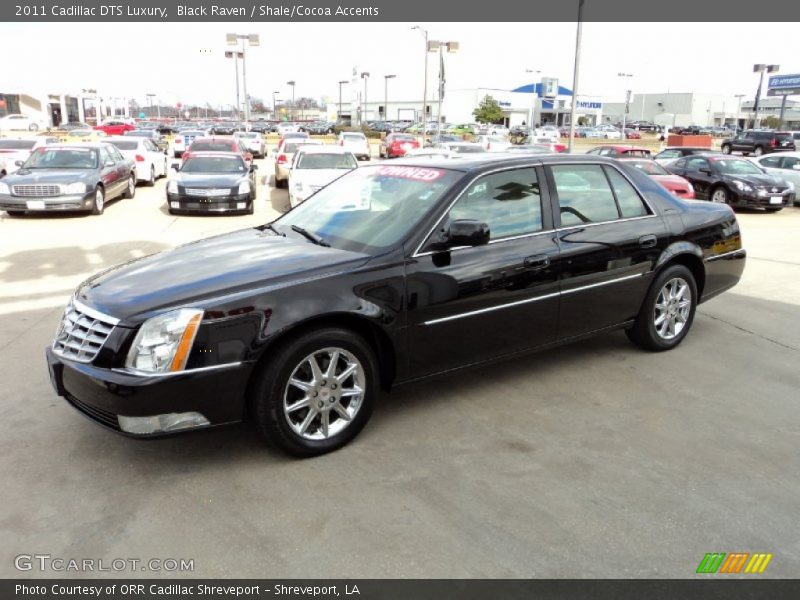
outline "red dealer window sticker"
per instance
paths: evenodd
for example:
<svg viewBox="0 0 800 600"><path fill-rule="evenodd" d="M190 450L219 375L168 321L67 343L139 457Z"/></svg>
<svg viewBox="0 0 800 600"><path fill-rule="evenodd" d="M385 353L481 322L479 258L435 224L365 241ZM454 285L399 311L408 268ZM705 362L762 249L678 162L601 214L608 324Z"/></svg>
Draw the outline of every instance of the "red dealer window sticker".
<svg viewBox="0 0 800 600"><path fill-rule="evenodd" d="M385 166L374 169L374 173L377 177L381 175L415 180L420 181L434 181L443 175L444 171L435 169L399 166Z"/></svg>

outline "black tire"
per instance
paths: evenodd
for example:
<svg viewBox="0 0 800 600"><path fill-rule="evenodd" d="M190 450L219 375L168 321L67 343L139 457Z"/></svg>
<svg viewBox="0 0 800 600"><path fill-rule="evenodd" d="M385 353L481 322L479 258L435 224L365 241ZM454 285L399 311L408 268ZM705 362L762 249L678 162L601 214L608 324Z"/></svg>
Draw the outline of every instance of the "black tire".
<svg viewBox="0 0 800 600"><path fill-rule="evenodd" d="M764 154L764 150L762 146L756 146L753 153L756 157L761 156Z"/></svg>
<svg viewBox="0 0 800 600"><path fill-rule="evenodd" d="M105 206L105 193L104 189L100 186L98 186L95 191L95 196L92 201L91 214L97 216L103 214Z"/></svg>
<svg viewBox="0 0 800 600"><path fill-rule="evenodd" d="M361 337L346 329L331 327L313 331L309 331L285 342L270 355L273 359L263 364L256 372L250 388L250 406L259 434L269 443L290 454L301 457L311 457L336 450L351 441L365 426L371 415L379 385L377 364L372 349ZM283 399L288 380L296 368L311 354L332 347L339 348L353 355L362 366L365 380L362 385L365 390L360 407L350 423L342 430L326 439L314 440L305 438L293 430L283 409Z"/></svg>
<svg viewBox="0 0 800 600"><path fill-rule="evenodd" d="M168 166L168 162L165 158L164 165L164 167L163 172L161 176L162 178L166 178L168 174L169 164Z"/></svg>
<svg viewBox="0 0 800 600"><path fill-rule="evenodd" d="M154 187L156 179L154 166L152 164L151 166L150 173L150 177L146 184L150 187Z"/></svg>
<svg viewBox="0 0 800 600"><path fill-rule="evenodd" d="M723 144L721 147L721 151L722 153L727 155L731 154L731 146L728 144Z"/></svg>
<svg viewBox="0 0 800 600"><path fill-rule="evenodd" d="M254 199L251 199L249 203L248 207L245 212L248 216L254 214L254 206L255 204Z"/></svg>
<svg viewBox="0 0 800 600"><path fill-rule="evenodd" d="M783 209L782 205L781 207L766 207L765 210L766 212L771 213L775 213L780 211Z"/></svg>
<svg viewBox="0 0 800 600"><path fill-rule="evenodd" d="M722 204L726 204L730 205L732 197L731 193L724 187L720 185L711 189L709 193L708 198L710 201ZM718 195L717 199L714 198Z"/></svg>
<svg viewBox="0 0 800 600"><path fill-rule="evenodd" d="M134 173L131 173L129 176L125 191L122 198L128 199L132 199L135 197L136 189L136 177Z"/></svg>
<svg viewBox="0 0 800 600"><path fill-rule="evenodd" d="M626 331L628 338L635 344L643 349L656 352L669 350L677 346L687 335L691 327L695 313L698 299L696 282L690 270L682 264L673 264L663 269L655 278L644 300L634 325ZM656 303L662 290L666 283L679 278L687 283L691 294L688 316L682 329L672 339L665 339L656 331L655 320Z"/></svg>

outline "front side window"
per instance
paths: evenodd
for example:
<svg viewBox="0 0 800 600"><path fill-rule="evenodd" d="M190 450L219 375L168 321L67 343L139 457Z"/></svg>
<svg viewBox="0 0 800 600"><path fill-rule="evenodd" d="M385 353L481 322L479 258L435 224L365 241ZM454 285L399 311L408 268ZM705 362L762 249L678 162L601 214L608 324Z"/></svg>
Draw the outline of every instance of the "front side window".
<svg viewBox="0 0 800 600"><path fill-rule="evenodd" d="M620 214L609 182L600 165L554 165L551 169L559 202L561 222L563 226L581 225L586 223L610 221L620 218Z"/></svg>
<svg viewBox="0 0 800 600"><path fill-rule="evenodd" d="M703 158L699 158L695 157L688 160L686 169L694 171L698 171L702 169L708 169L708 162Z"/></svg>
<svg viewBox="0 0 800 600"><path fill-rule="evenodd" d="M681 152L678 150L664 150L658 154L656 158L661 159L668 159L677 158L681 156Z"/></svg>
<svg viewBox="0 0 800 600"><path fill-rule="evenodd" d="M448 216L449 220L470 219L488 224L491 240L541 231L543 227L540 189L536 171L532 168L525 168L487 175L472 183L451 209Z"/></svg>
<svg viewBox="0 0 800 600"><path fill-rule="evenodd" d="M760 164L765 167L774 168L779 168L780 158L778 157L769 157L760 161Z"/></svg>

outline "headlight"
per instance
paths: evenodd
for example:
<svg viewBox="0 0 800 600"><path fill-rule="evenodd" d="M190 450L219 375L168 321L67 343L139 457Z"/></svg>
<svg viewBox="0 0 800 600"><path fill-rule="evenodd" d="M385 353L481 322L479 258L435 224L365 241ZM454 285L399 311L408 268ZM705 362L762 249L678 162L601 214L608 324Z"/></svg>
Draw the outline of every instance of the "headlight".
<svg viewBox="0 0 800 600"><path fill-rule="evenodd" d="M250 185L249 181L244 181L239 184L238 190L238 194L240 195L242 194L246 194L250 192Z"/></svg>
<svg viewBox="0 0 800 600"><path fill-rule="evenodd" d="M741 191L751 191L753 190L752 186L749 185L740 181L734 181L733 184L734 182L735 187Z"/></svg>
<svg viewBox="0 0 800 600"><path fill-rule="evenodd" d="M0 194L10 194L10 190L8 185L4 183L0 182Z"/></svg>
<svg viewBox="0 0 800 600"><path fill-rule="evenodd" d="M178 192L178 185L176 180L170 180L168 183L167 187L167 191L168 193L177 194Z"/></svg>
<svg viewBox="0 0 800 600"><path fill-rule="evenodd" d="M85 193L87 190L87 185L83 182L78 182L70 184L63 187L63 194L72 194Z"/></svg>
<svg viewBox="0 0 800 600"><path fill-rule="evenodd" d="M140 328L134 340L126 360L127 367L142 371L160 373L183 370L185 366L203 314L203 310L191 309L179 309L147 320Z"/></svg>

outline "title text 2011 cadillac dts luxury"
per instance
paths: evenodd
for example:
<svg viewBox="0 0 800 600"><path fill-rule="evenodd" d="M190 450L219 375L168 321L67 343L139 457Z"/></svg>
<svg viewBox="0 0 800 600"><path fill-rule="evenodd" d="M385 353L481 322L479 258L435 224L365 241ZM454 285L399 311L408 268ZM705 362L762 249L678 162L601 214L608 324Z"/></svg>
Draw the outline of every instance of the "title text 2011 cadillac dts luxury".
<svg viewBox="0 0 800 600"><path fill-rule="evenodd" d="M738 283L746 259L735 214L727 205L680 200L638 170L603 157L497 155L453 161L402 161L356 169L338 179L271 224L210 238L117 266L85 281L71 300L46 358L56 391L82 413L106 427L135 436L150 436L253 419L265 439L292 454L307 456L334 450L352 439L366 424L380 391L406 381L574 340L614 328L625 328L631 340L649 351L667 350L679 345L690 329L697 305Z"/></svg>

